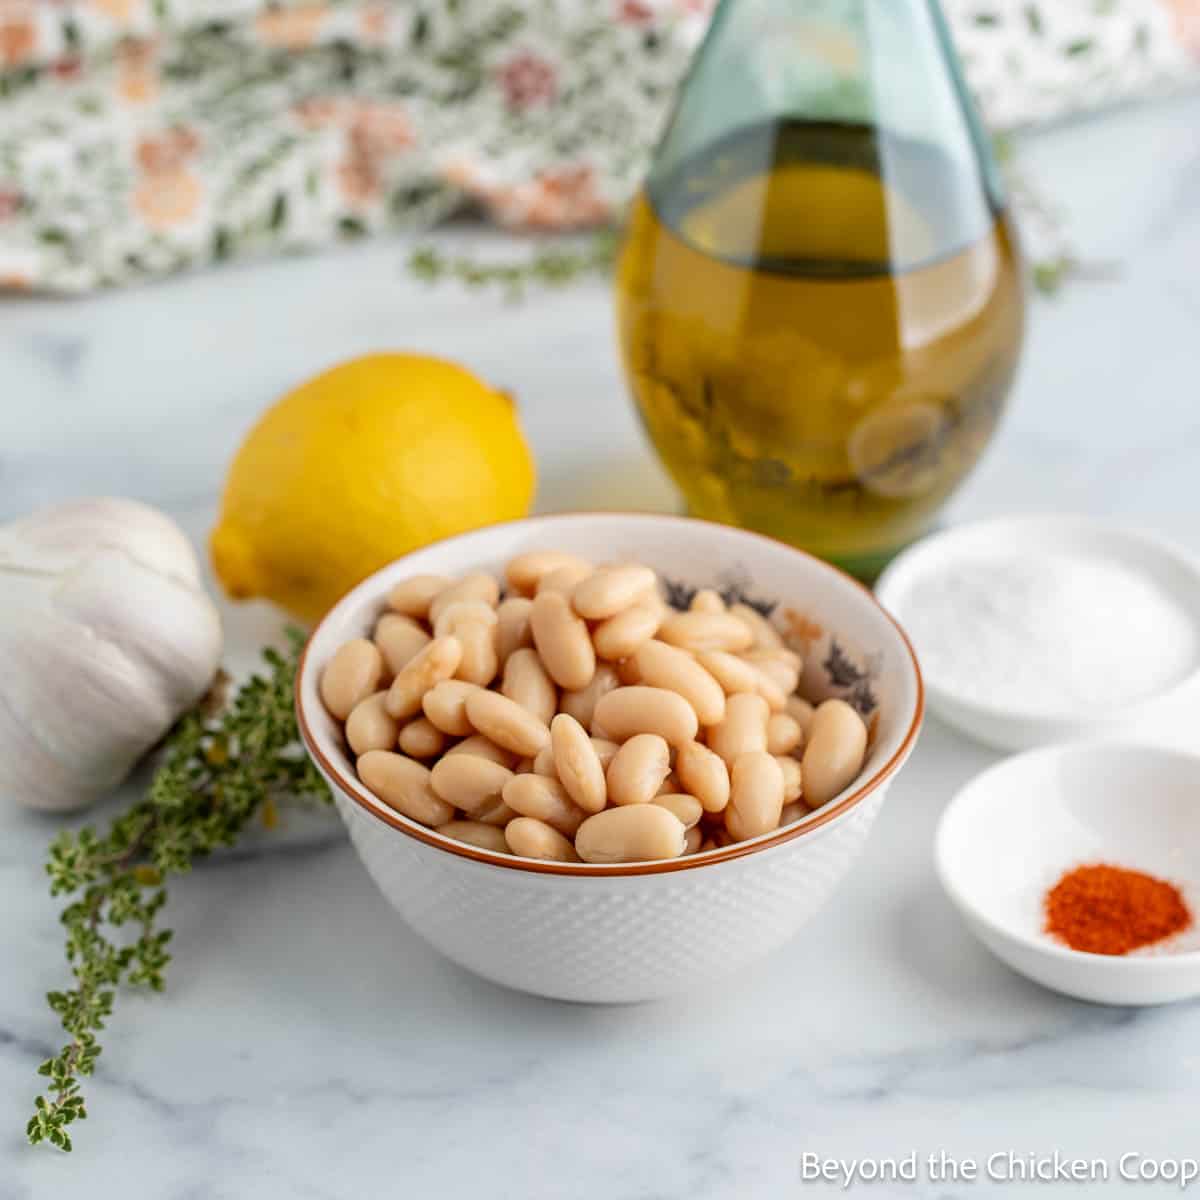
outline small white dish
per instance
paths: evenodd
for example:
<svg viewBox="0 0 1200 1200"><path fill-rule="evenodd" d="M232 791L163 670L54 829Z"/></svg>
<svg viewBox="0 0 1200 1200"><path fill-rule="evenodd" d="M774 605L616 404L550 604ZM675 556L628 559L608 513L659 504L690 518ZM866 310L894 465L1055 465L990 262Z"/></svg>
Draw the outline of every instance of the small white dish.
<svg viewBox="0 0 1200 1200"><path fill-rule="evenodd" d="M1200 719L1200 564L1187 552L1153 536L1103 520L1068 516L1022 516L967 524L924 539L898 556L882 574L874 589L881 603L909 630L922 663L930 710L945 722L986 745L1005 750L1019 750L1086 738L1112 737L1182 746L1194 745L1194 730ZM915 633L910 600L918 581L979 559L1018 553L1040 552L1071 554L1135 568L1189 614L1197 629L1196 652L1181 664L1177 676L1159 692L1141 700L1080 715L1037 711L1037 696L1031 696L1028 709L983 702L963 694L932 670Z"/></svg>
<svg viewBox="0 0 1200 1200"><path fill-rule="evenodd" d="M1074 951L1044 932L1044 896L1065 872L1082 865L1099 862L1148 873L1177 885L1194 916L1200 917L1200 757L1164 748L1108 742L1087 742L1027 752L981 772L956 795L943 814L935 841L936 866L942 885L974 934L1009 967L1049 988L1087 1001L1126 1005L1158 1004L1200 995L1200 930L1195 925L1169 939L1120 957Z"/></svg>

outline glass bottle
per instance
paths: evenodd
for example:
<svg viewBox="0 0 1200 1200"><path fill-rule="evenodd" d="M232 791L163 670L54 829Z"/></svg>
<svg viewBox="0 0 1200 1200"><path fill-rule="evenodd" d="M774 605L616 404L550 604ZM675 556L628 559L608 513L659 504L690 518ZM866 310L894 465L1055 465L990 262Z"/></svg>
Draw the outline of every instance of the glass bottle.
<svg viewBox="0 0 1200 1200"><path fill-rule="evenodd" d="M1023 330L1022 268L990 147L965 88L936 0L722 0L686 80L642 192L635 201L618 264L618 324L626 372L645 427L695 515L747 527L790 541L870 578L900 548L927 529L935 513L975 463L996 427L1017 362Z"/></svg>

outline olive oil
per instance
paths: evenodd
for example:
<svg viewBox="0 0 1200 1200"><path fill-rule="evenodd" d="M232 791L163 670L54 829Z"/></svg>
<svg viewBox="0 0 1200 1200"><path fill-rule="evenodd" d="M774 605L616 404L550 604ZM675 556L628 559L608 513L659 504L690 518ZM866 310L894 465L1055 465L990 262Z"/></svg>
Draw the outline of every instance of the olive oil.
<svg viewBox="0 0 1200 1200"><path fill-rule="evenodd" d="M618 321L626 371L645 427L695 515L773 534L868 575L927 527L937 509L974 464L997 424L1016 364L1022 335L1023 305L1019 260L1006 216L975 176L933 146L867 125L787 119L736 129L666 173L652 174L631 215L618 269Z"/></svg>

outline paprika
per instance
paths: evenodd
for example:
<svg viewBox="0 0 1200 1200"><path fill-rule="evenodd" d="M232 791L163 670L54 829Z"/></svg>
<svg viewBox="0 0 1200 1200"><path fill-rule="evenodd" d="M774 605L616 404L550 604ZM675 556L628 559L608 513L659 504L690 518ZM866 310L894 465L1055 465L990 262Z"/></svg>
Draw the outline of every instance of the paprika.
<svg viewBox="0 0 1200 1200"><path fill-rule="evenodd" d="M1045 931L1076 950L1105 955L1124 955L1130 951L1163 940L1189 927L1193 917L1178 888L1170 883L1141 872L1105 864L1091 864L1069 870L1045 896Z"/></svg>

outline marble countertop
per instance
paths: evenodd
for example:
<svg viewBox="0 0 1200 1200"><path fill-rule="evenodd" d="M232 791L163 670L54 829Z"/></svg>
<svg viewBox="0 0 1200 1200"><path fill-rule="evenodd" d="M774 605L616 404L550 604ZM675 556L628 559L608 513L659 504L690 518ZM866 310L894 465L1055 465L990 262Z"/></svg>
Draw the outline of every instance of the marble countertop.
<svg viewBox="0 0 1200 1200"><path fill-rule="evenodd" d="M0 827L0 1200L80 1195L164 1200L377 1197L745 1198L838 1193L837 1185L802 1182L800 1156L1049 1154L1195 1156L1200 1086L1200 1005L1127 1012L1072 1002L1016 977L972 940L940 892L931 867L931 831L948 796L995 756L930 721L910 765L896 782L863 858L825 912L781 952L715 991L649 1007L595 1008L546 1002L488 985L444 961L399 924L340 836L215 861L172 889L176 958L164 997L120 996L73 1156L25 1147L21 1131L38 1084L33 1069L61 1040L43 996L65 979L56 905L46 897L41 855L58 822L3 805ZM404 344L454 356L517 394L543 473L539 507L672 507L674 495L639 434L618 373L607 288L598 281L515 305L447 285L429 292L405 275L403 241L364 244L313 258L246 266L82 301L0 302L0 519L64 496L104 492L132 494L167 508L200 538L213 518L217 481L247 424L268 400L306 374L357 352ZM1083 253L1117 263L1117 277L1035 302L1024 365L1003 434L948 513L952 521L1020 510L1071 510L1129 518L1200 550L1200 409L1200 96L1044 132L1023 142L1024 169L1060 208ZM225 610L235 660L279 626L264 606ZM916 1183L862 1191L928 1197L1013 1194L1011 1185L934 1182L924 1172ZM448 237L505 254L507 240L463 230ZM1073 1194L1122 1190L1115 1180Z"/></svg>

